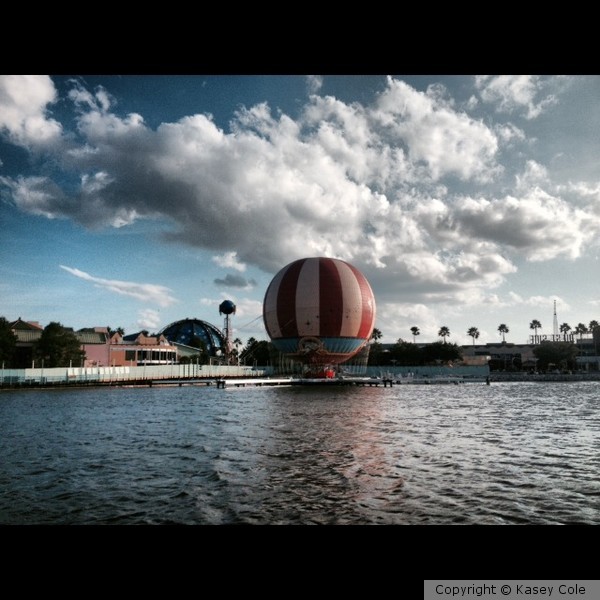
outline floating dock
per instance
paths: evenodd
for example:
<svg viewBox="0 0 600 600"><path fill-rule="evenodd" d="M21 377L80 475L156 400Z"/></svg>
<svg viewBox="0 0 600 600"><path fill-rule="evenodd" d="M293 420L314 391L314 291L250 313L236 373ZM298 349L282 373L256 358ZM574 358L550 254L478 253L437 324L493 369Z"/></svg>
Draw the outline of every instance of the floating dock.
<svg viewBox="0 0 600 600"><path fill-rule="evenodd" d="M357 377L317 378L291 378L249 378L245 379L231 378L223 378L216 381L217 388L257 386L309 386L313 385L326 386L348 386L391 387L395 385L432 385L445 384L484 383L489 385L489 378L436 377L406 378L379 378Z"/></svg>
<svg viewBox="0 0 600 600"><path fill-rule="evenodd" d="M244 379L232 378L227 379L225 378L215 380L216 382L217 388L236 387L242 387L253 386L257 387L264 386L279 386L292 385L293 379L291 378L248 378Z"/></svg>

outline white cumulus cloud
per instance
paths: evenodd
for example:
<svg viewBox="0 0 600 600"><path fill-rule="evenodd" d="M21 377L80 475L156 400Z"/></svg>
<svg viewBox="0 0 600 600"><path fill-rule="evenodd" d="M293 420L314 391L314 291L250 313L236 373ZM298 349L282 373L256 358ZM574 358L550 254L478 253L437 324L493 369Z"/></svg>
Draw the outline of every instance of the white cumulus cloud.
<svg viewBox="0 0 600 600"><path fill-rule="evenodd" d="M311 94L315 94L319 92L323 84L323 77L316 75L307 76L307 81L308 89Z"/></svg>
<svg viewBox="0 0 600 600"><path fill-rule="evenodd" d="M572 184L568 193L579 197L577 206L550 184L547 167L531 158L519 157L523 166L517 176L506 175L507 186L485 187L505 174L499 158L505 146L528 141L523 130L511 124L496 125L469 117L453 100L446 86L430 86L425 93L396 78L387 78L385 87L371 103L346 102L331 96L310 95L295 119L265 103L240 108L232 117L228 130L217 125L209 114L195 114L151 128L140 114L118 114L109 92L100 87L92 92L75 82L70 95L78 127L68 146L52 156L68 177L45 174L0 178L5 197L21 210L51 218L69 218L87 227L123 227L139 219L157 219L172 226L161 238L210 251L217 266L237 272L217 278L217 284L242 290L254 283L241 275L250 265L272 273L301 256L327 255L350 261L364 271L384 302L395 302L400 295L410 303L476 301L504 282L522 259L542 261L557 257L577 258L600 231L600 202L595 181L583 187ZM107 290L166 306L176 301L170 289L160 286L102 279L69 267L62 268ZM491 101L492 89L512 89L513 105L528 111L529 101L538 106L541 97L527 93L527 85L494 84L489 78L478 80L480 96ZM56 93L37 105L41 115ZM543 84L532 78L533 91Z"/></svg>
<svg viewBox="0 0 600 600"><path fill-rule="evenodd" d="M492 241L500 245L518 250L522 256L531 261L541 261L563 256L576 259L581 253L582 248L591 233L600 231L600 220L591 218L588 213L573 207L559 197L554 197L538 187L534 187L522 196L516 197L510 195L496 199L486 199L462 198L460 206L453 211L452 224L456 231L462 234Z"/></svg>
<svg viewBox="0 0 600 600"><path fill-rule="evenodd" d="M524 114L525 118L530 119L538 117L547 107L557 103L557 97L552 93L545 94L545 81L541 76L527 75L501 75L497 76L476 76L476 85L484 102L495 104L498 111L508 113L519 112Z"/></svg>
<svg viewBox="0 0 600 600"><path fill-rule="evenodd" d="M543 186L548 183L548 173L547 168L533 160L527 160L524 171L516 176L516 190L521 192L537 186Z"/></svg>
<svg viewBox="0 0 600 600"><path fill-rule="evenodd" d="M223 255L216 255L212 257L213 262L214 262L219 266L225 268L231 268L241 272L243 272L246 270L246 266L244 263L240 263L237 259L237 252L233 251L224 253Z"/></svg>
<svg viewBox="0 0 600 600"><path fill-rule="evenodd" d="M375 114L380 123L407 145L409 155L413 160L426 162L434 179L452 173L463 179L477 178L488 180L498 169L494 159L499 146L495 135L483 122L474 120L465 113L455 111L447 103L416 90L403 81L388 78L388 87L378 98Z"/></svg>
<svg viewBox="0 0 600 600"><path fill-rule="evenodd" d="M161 322L160 318L160 314L158 311L151 309L144 309L138 312L139 316L137 322L137 326L143 329L146 329L150 331L154 331L158 329Z"/></svg>
<svg viewBox="0 0 600 600"><path fill-rule="evenodd" d="M13 143L23 146L34 148L46 146L58 140L62 132L62 125L48 116L48 106L56 101L57 93L53 82L49 76L27 75L0 75L0 133L5 132Z"/></svg>

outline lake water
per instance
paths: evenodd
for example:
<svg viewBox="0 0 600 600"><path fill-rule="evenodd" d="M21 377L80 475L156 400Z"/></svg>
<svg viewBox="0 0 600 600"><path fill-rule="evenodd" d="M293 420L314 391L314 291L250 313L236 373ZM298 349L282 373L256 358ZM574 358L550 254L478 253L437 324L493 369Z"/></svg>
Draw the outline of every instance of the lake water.
<svg viewBox="0 0 600 600"><path fill-rule="evenodd" d="M377 387L286 387L218 389L214 387L114 388L7 391L0 393L0 524L600 524L600 382L573 383L520 383Z"/></svg>

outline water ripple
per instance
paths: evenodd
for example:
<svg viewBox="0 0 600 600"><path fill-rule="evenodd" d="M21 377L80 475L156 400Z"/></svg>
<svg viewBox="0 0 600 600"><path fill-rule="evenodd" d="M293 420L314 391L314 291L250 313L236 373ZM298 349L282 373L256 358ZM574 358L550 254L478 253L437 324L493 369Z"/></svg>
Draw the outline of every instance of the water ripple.
<svg viewBox="0 0 600 600"><path fill-rule="evenodd" d="M600 444L599 383L591 382L549 386L537 383L453 386L450 394L445 386L405 386L393 388L243 388L225 391L208 388L105 389L3 392L0 396L0 524L454 524L600 524L600 461L596 450Z"/></svg>

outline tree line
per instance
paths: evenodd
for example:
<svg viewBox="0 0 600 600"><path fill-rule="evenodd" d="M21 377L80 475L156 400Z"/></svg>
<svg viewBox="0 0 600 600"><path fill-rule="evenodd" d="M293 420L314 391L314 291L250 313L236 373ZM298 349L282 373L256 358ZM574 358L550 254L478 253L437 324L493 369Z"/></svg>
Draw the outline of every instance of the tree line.
<svg viewBox="0 0 600 600"><path fill-rule="evenodd" d="M382 346L378 341L382 336L380 329L374 328L371 338L372 342L369 363L375 365L400 365L415 366L443 362L451 362L462 358L461 348L455 344L446 344L446 338L450 336L450 330L446 325L439 328L438 335L443 341L425 345L420 348L416 343L416 339L420 334L420 330L416 325L409 329L413 337L413 343L406 342L401 338L393 345L389 351L384 351ZM537 361L536 368L540 370L546 370L556 368L561 369L576 370L579 350L571 341L543 341L534 347L533 353ZM573 330L567 322L560 325L560 332L565 335L572 331L582 339L584 334L596 331L600 326L598 320L591 320L587 326L583 323L579 323ZM468 329L466 333L473 339L473 346L480 335L478 328L473 326ZM509 327L503 323L498 326L497 330L505 343L505 337L509 332ZM530 329L534 331L536 336L542 325L539 320L533 319L530 323ZM512 363L510 368L517 368Z"/></svg>
<svg viewBox="0 0 600 600"><path fill-rule="evenodd" d="M451 334L450 329L446 326L439 327L438 336L443 340L419 347L415 342L420 333L420 327L414 326L409 329L413 338L413 343L407 342L400 338L389 351L384 351L378 340L383 336L379 328L374 328L372 332L368 365L419 365L460 360L463 354L460 347L446 341ZM34 343L32 356L37 365L48 367L81 366L85 358L85 353L74 331L58 322L51 322L43 330L39 340ZM248 365L278 365L284 359L271 342L251 337L242 349L243 343L239 337L234 340L231 356L233 361ZM578 349L568 342L543 342L533 349L540 365L562 365L566 368L574 368ZM0 316L0 361L7 369L14 366L17 339L6 318ZM567 322L560 325L560 333L567 334L571 331L579 337L600 327L598 320L591 320L587 326L580 322L573 330ZM473 326L467 330L467 335L473 338L473 345L480 335L478 328ZM199 348L203 360L208 361L208 356L202 340L198 339L195 345ZM540 320L534 319L530 323L530 329L537 333L542 327ZM510 329L506 324L499 324L498 331L504 340ZM124 334L122 327L114 330Z"/></svg>
<svg viewBox="0 0 600 600"><path fill-rule="evenodd" d="M559 328L560 332L565 335L572 331L574 335L578 335L582 340L583 334L592 333L600 327L600 323L596 320L591 320L588 325L579 322L576 327L572 328L568 323L561 324ZM473 326L468 328L466 334L471 337L474 345L476 340L480 337L480 332L477 327ZM498 333L502 336L502 341L506 342L506 335L510 332L509 328L505 323L501 323L497 329ZM438 332L438 336L442 338L445 344L446 338L451 336L450 329L446 326L441 326ZM534 331L534 335L538 336L538 330L543 328L541 322L534 318L530 323L529 328ZM413 325L410 329L414 344L416 339L421 333L419 327ZM382 333L378 328L374 328L371 337L372 340L376 342L382 337Z"/></svg>
<svg viewBox="0 0 600 600"><path fill-rule="evenodd" d="M64 327L60 322L51 322L43 330L39 339L33 344L32 357L36 364L49 368L68 366L81 366L85 358L85 353L81 348L81 343L71 328ZM15 366L17 350L17 335L10 329L10 324L5 317L0 317L0 361L6 369Z"/></svg>

